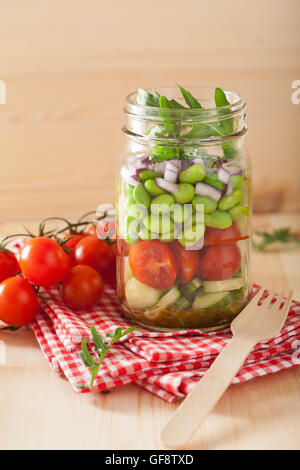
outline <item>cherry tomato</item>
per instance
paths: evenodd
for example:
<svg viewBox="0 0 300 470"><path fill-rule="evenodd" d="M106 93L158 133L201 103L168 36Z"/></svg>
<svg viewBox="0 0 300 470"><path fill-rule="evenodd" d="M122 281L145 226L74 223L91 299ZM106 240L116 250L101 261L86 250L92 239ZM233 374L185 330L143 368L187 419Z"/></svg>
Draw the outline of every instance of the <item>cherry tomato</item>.
<svg viewBox="0 0 300 470"><path fill-rule="evenodd" d="M192 280L195 275L196 274L199 260L198 251L187 250L179 243L176 241L171 244L172 248L178 268L178 275L179 281L183 284L187 283Z"/></svg>
<svg viewBox="0 0 300 470"><path fill-rule="evenodd" d="M68 252L67 255L69 259L70 263L70 268L76 265L75 256L75 248L76 246L81 240L89 235L89 233L82 233L78 234L64 234L64 235L63 239L68 241L63 245L72 252Z"/></svg>
<svg viewBox="0 0 300 470"><path fill-rule="evenodd" d="M219 229L207 227L204 235L204 246L219 244L229 243L233 243L239 240L246 239L250 236L245 236L243 237L237 225L234 222L229 228L225 229Z"/></svg>
<svg viewBox="0 0 300 470"><path fill-rule="evenodd" d="M71 267L69 259L66 253L60 245L55 241L46 237L38 237L29 240L24 246L21 251L20 258L20 263L21 271L28 280L38 286L46 287L55 285L62 281Z"/></svg>
<svg viewBox="0 0 300 470"><path fill-rule="evenodd" d="M232 243L230 244L220 244L204 248L200 256L198 270L200 277L210 280L222 280L231 278L239 269L241 261L241 256L240 251L237 245Z"/></svg>
<svg viewBox="0 0 300 470"><path fill-rule="evenodd" d="M173 286L177 276L177 268L173 252L167 244L158 240L153 240L149 241L144 241L130 246L129 253L129 263L134 276L141 282L150 286L156 289L167 289Z"/></svg>
<svg viewBox="0 0 300 470"><path fill-rule="evenodd" d="M100 299L103 288L103 281L101 275L94 269L89 266L77 265L70 270L61 285L61 296L65 303L73 310L79 310L88 309L96 305Z"/></svg>
<svg viewBox="0 0 300 470"><path fill-rule="evenodd" d="M16 327L25 325L33 320L39 311L40 309L35 291L32 285L22 277L12 277L7 279L0 284L0 320L11 326L16 326Z"/></svg>
<svg viewBox="0 0 300 470"><path fill-rule="evenodd" d="M104 279L109 279L113 277L115 273L115 256L108 243L100 239L94 235L89 235L80 241L76 246L75 250L75 254L76 264L87 265L95 269L99 272Z"/></svg>
<svg viewBox="0 0 300 470"><path fill-rule="evenodd" d="M19 264L14 254L12 253L4 252L0 251L0 282L1 282L6 279L13 276L19 272L20 270Z"/></svg>

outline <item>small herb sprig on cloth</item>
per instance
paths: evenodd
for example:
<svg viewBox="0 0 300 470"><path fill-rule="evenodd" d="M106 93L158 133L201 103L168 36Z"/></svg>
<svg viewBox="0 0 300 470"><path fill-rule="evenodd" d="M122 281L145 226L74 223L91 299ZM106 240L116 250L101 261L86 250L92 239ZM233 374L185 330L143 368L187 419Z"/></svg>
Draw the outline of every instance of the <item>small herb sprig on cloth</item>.
<svg viewBox="0 0 300 470"><path fill-rule="evenodd" d="M92 336L95 350L99 358L98 362L95 361L93 357L88 350L87 343L86 339L82 340L81 349L78 354L84 365L90 369L92 374L90 383L89 385L81 384L77 385L78 388L83 389L90 389L92 388L99 369L106 355L110 349L113 344L121 338L127 335L138 328L134 327L131 327L127 329L123 329L119 327L115 329L114 333L108 333L105 337L111 337L111 340L107 346L105 343L105 338L97 333L95 326L92 326L91 329Z"/></svg>
<svg viewBox="0 0 300 470"><path fill-rule="evenodd" d="M284 243L295 242L300 245L300 235L292 233L290 227L284 228L276 229L272 232L268 233L269 232L257 232L254 234L262 239L259 243L253 242L253 247L255 250L262 251L268 246L276 242Z"/></svg>

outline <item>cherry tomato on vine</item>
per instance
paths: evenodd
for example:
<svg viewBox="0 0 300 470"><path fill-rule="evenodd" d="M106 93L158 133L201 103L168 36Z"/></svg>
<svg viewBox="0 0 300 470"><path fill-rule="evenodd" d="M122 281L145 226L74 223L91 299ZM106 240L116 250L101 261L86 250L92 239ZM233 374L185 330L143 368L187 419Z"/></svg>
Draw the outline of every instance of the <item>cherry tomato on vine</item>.
<svg viewBox="0 0 300 470"><path fill-rule="evenodd" d="M88 233L84 233L76 234L67 233L63 235L63 240L67 240L64 245L64 247L72 251L67 253L70 263L70 267L74 267L76 263L75 258L75 248L76 246L81 240L89 235Z"/></svg>
<svg viewBox="0 0 300 470"><path fill-rule="evenodd" d="M6 279L13 276L19 272L20 270L19 264L17 260L15 254L11 253L0 251L0 282L1 282Z"/></svg>
<svg viewBox="0 0 300 470"><path fill-rule="evenodd" d="M17 327L25 325L33 320L39 311L40 307L37 298L36 293L32 285L22 277L12 277L7 279L0 284L0 319L8 325Z"/></svg>
<svg viewBox="0 0 300 470"><path fill-rule="evenodd" d="M94 269L89 266L77 265L70 270L63 281L61 287L61 294L62 298L67 305L69 307L74 310L81 310L90 308L96 305L100 299L103 288L103 281L101 275Z"/></svg>
<svg viewBox="0 0 300 470"><path fill-rule="evenodd" d="M91 267L98 271L104 279L111 279L115 274L115 262L116 264L115 256L109 244L94 235L89 235L80 241L76 246L75 251L75 255L76 263L82 265L86 265Z"/></svg>
<svg viewBox="0 0 300 470"><path fill-rule="evenodd" d="M198 273L202 278L214 281L228 279L232 277L239 269L241 262L241 254L237 244L229 243L231 244L221 244L209 246L201 250L200 258L199 260Z"/></svg>
<svg viewBox="0 0 300 470"><path fill-rule="evenodd" d="M129 253L129 263L134 276L141 282L146 284L156 289L167 289L173 286L177 275L177 268L173 252L167 244L158 240L153 240L149 241L143 241L130 246Z"/></svg>
<svg viewBox="0 0 300 470"><path fill-rule="evenodd" d="M175 258L176 263L178 267L178 277L179 281L183 284L187 283L192 280L195 275L197 271L198 263L199 259L198 255L198 251L190 250L185 249L181 244L176 241L171 244L171 245Z"/></svg>
<svg viewBox="0 0 300 470"><path fill-rule="evenodd" d="M20 262L21 271L28 280L38 286L45 287L56 285L62 281L71 267L69 258L61 246L55 241L46 237L38 237L29 240L22 249L20 255Z"/></svg>

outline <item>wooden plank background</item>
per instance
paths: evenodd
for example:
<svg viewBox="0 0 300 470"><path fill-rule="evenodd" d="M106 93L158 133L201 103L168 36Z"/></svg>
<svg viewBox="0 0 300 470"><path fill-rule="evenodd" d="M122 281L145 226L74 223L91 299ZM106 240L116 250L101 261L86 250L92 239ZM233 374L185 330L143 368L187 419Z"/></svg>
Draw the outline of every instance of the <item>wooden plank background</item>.
<svg viewBox="0 0 300 470"><path fill-rule="evenodd" d="M108 2L93 0L2 0L0 4L0 79L5 81L7 89L7 105L0 105L0 221L31 220L55 214L74 216L94 208L101 202L114 201L114 176L123 139L120 129L123 121L122 110L125 96L138 87L169 85L175 80L184 84L217 85L239 91L248 102L248 145L253 158L254 180L254 207L257 212L297 211L300 205L299 162L300 134L299 129L300 107L291 103L292 81L300 78L300 0L233 0L208 2L200 0L154 0L150 1L134 0Z"/></svg>

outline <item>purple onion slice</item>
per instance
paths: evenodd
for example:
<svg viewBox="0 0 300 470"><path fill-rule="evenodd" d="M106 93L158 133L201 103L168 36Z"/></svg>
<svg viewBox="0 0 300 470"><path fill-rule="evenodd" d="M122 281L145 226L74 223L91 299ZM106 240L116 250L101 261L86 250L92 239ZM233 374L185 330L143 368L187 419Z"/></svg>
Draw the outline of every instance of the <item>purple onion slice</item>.
<svg viewBox="0 0 300 470"><path fill-rule="evenodd" d="M226 186L225 190L224 195L226 195L226 196L231 194L233 191L233 186L231 181L230 179Z"/></svg>
<svg viewBox="0 0 300 470"><path fill-rule="evenodd" d="M176 183L178 176L180 171L178 165L174 164L173 161L169 161L166 166L164 177L165 180L171 183Z"/></svg>
<svg viewBox="0 0 300 470"><path fill-rule="evenodd" d="M218 189L206 183L200 182L198 182L195 187L195 194L208 197L217 202L219 201L222 195L222 192Z"/></svg>
<svg viewBox="0 0 300 470"><path fill-rule="evenodd" d="M170 182L162 178L158 178L160 177L154 179L158 187L167 191L173 193L177 192L178 188L177 184L173 183Z"/></svg>
<svg viewBox="0 0 300 470"><path fill-rule="evenodd" d="M230 179L230 173L228 171L221 167L218 171L218 176L219 180L225 184L229 184L228 183Z"/></svg>
<svg viewBox="0 0 300 470"><path fill-rule="evenodd" d="M234 176L235 175L240 175L242 174L242 170L241 168L233 167L232 168L228 168L227 170L230 174L230 175Z"/></svg>
<svg viewBox="0 0 300 470"><path fill-rule="evenodd" d="M140 182L137 174L130 174L127 168L123 168L121 172L121 175L125 182L128 184L135 186L136 186L141 183Z"/></svg>

